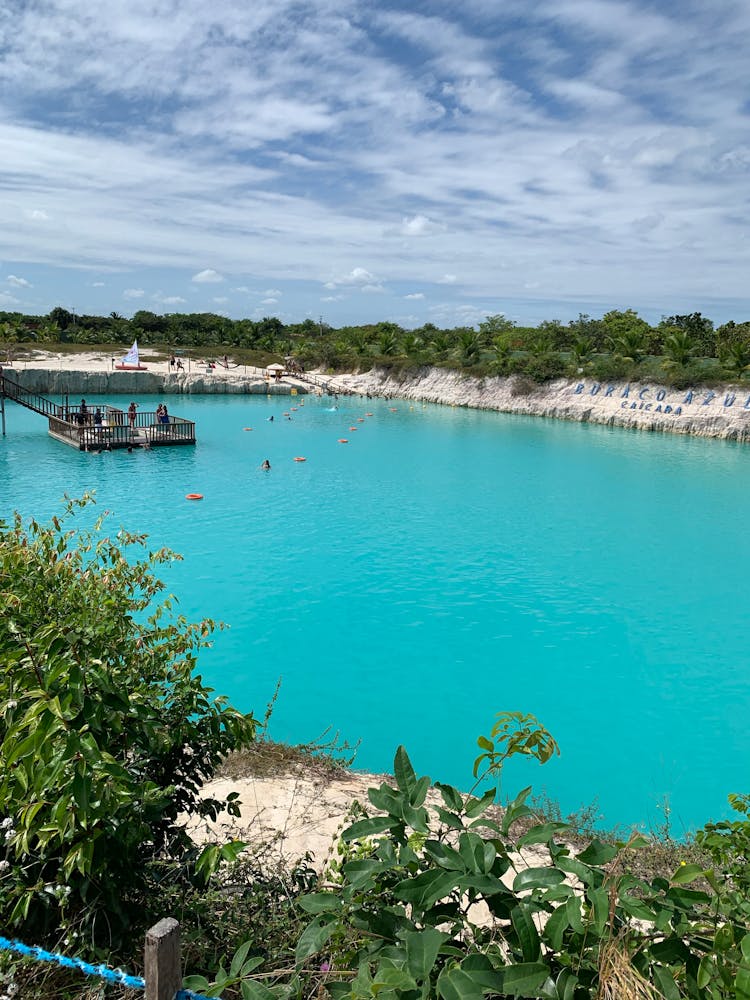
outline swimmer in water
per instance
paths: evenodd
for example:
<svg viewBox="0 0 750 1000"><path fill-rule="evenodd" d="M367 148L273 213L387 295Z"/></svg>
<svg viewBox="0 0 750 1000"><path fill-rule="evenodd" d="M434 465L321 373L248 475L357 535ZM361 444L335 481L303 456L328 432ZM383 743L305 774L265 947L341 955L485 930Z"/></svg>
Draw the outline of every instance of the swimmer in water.
<svg viewBox="0 0 750 1000"><path fill-rule="evenodd" d="M261 469L265 470L269 470L272 468L268 459L265 459L261 466Z"/></svg>

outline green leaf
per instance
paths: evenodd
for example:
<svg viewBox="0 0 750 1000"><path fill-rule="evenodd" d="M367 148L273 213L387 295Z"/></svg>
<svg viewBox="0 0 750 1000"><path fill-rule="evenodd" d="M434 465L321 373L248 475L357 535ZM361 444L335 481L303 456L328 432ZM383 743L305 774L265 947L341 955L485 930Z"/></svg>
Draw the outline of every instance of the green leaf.
<svg viewBox="0 0 750 1000"><path fill-rule="evenodd" d="M232 977L236 977L252 945L252 941L248 940L241 945L235 952L230 966L229 975Z"/></svg>
<svg viewBox="0 0 750 1000"><path fill-rule="evenodd" d="M549 822L544 824L536 825L531 828L517 840L516 845L519 848L530 845L536 844L547 843L557 833L563 830L570 829L569 824L561 822Z"/></svg>
<svg viewBox="0 0 750 1000"><path fill-rule="evenodd" d="M421 931L407 931L404 936L407 958L407 968L416 981L426 981L433 968L443 942L450 936L431 927Z"/></svg>
<svg viewBox="0 0 750 1000"><path fill-rule="evenodd" d="M466 871L466 865L461 855L453 848L446 845L439 841L429 840L425 844L425 853L435 861L439 866L449 870L462 871Z"/></svg>
<svg viewBox="0 0 750 1000"><path fill-rule="evenodd" d="M516 876L513 883L513 887L514 891L519 892L529 889L544 888L554 887L564 881L564 874L555 868L536 867L522 870Z"/></svg>
<svg viewBox="0 0 750 1000"><path fill-rule="evenodd" d="M736 974L734 984L735 993L734 994L734 1000L750 1000L750 968L742 963Z"/></svg>
<svg viewBox="0 0 750 1000"><path fill-rule="evenodd" d="M330 937L337 925L335 916L326 914L318 917L307 926L298 940L295 952L295 960L297 964L301 964L308 957L319 952Z"/></svg>
<svg viewBox="0 0 750 1000"><path fill-rule="evenodd" d="M728 923L718 927L714 939L714 947L716 951L720 953L728 951L732 946L734 942L734 932L731 924Z"/></svg>
<svg viewBox="0 0 750 1000"><path fill-rule="evenodd" d="M452 786L436 782L435 786L440 792L444 802L450 809L459 812L463 809L463 796Z"/></svg>
<svg viewBox="0 0 750 1000"><path fill-rule="evenodd" d="M393 818L389 816L379 816L362 820L353 824L342 833L342 840L346 843L377 835L390 829L394 824Z"/></svg>
<svg viewBox="0 0 750 1000"><path fill-rule="evenodd" d="M574 932L579 934L583 933L584 928L579 897L574 895L570 897L565 905L566 916Z"/></svg>
<svg viewBox="0 0 750 1000"><path fill-rule="evenodd" d="M711 981L716 971L714 958L709 954L705 954L701 960L698 968L697 979L697 984L699 989L704 989Z"/></svg>
<svg viewBox="0 0 750 1000"><path fill-rule="evenodd" d="M531 811L524 803L531 791L531 786L526 786L506 808L503 815L503 821L502 826L503 832L507 833L512 823L521 818L530 815Z"/></svg>
<svg viewBox="0 0 750 1000"><path fill-rule="evenodd" d="M364 859L348 862L343 865L343 871L349 883L355 888L363 888L370 882L373 875L382 871L387 870L389 866L381 861Z"/></svg>
<svg viewBox="0 0 750 1000"><path fill-rule="evenodd" d="M611 844L606 844L595 838L587 847L584 851L580 852L577 857L583 863L594 866L600 866L606 864L619 854L619 848Z"/></svg>
<svg viewBox="0 0 750 1000"><path fill-rule="evenodd" d="M424 776L417 780L416 784L410 799L410 804L414 807L419 807L423 805L425 801L431 785L430 777Z"/></svg>
<svg viewBox="0 0 750 1000"><path fill-rule="evenodd" d="M307 912L312 913L334 913L338 912L342 909L343 903L341 897L335 893L331 892L323 892L319 893L312 893L299 897L298 902L301 908Z"/></svg>
<svg viewBox="0 0 750 1000"><path fill-rule="evenodd" d="M591 905L594 924L596 930L599 935L602 934L609 918L609 894L605 888L599 888L597 889L588 889L586 895Z"/></svg>
<svg viewBox="0 0 750 1000"><path fill-rule="evenodd" d="M394 888L394 893L397 898L414 905L424 910L428 909L439 900L447 896L456 886L456 877L454 873L441 870L429 870L413 878L405 879L398 883Z"/></svg>
<svg viewBox="0 0 750 1000"><path fill-rule="evenodd" d="M436 986L438 995L445 1000L481 1000L484 990L468 975L457 967L450 969L444 969L438 977Z"/></svg>
<svg viewBox="0 0 750 1000"><path fill-rule="evenodd" d="M496 794L495 789L490 789L479 798L470 798L465 805L465 815L469 818L473 818L480 815L485 812L488 807L494 802Z"/></svg>
<svg viewBox="0 0 750 1000"><path fill-rule="evenodd" d="M550 967L540 962L528 962L506 966L498 971L498 987L496 992L521 997L531 997L538 996L540 988L550 974Z"/></svg>
<svg viewBox="0 0 750 1000"><path fill-rule="evenodd" d="M750 933L744 935L740 942L740 947L743 958L745 962L750 963Z"/></svg>
<svg viewBox="0 0 750 1000"><path fill-rule="evenodd" d="M540 956L541 949L539 935L533 920L531 909L525 903L519 903L510 913L512 925L517 934L523 958L527 962L535 962Z"/></svg>
<svg viewBox="0 0 750 1000"><path fill-rule="evenodd" d="M688 864L679 866L669 881L674 885L682 885L690 883L703 874L703 868L695 864Z"/></svg>
<svg viewBox="0 0 750 1000"><path fill-rule="evenodd" d="M566 905L560 905L555 909L546 922L543 932L544 936L554 951L558 953L561 949L565 931L570 925Z"/></svg>
<svg viewBox="0 0 750 1000"><path fill-rule="evenodd" d="M411 797L416 785L416 775L412 766L405 748L401 744L397 749L394 760L394 773L399 789L407 795L411 802Z"/></svg>
<svg viewBox="0 0 750 1000"><path fill-rule="evenodd" d="M242 997L242 1000L278 1000L277 994L272 990L263 984L253 980L243 980L240 985Z"/></svg>
<svg viewBox="0 0 750 1000"><path fill-rule="evenodd" d="M653 968L653 976L657 986L663 995L664 1000L680 1000L681 994L673 976L668 969L662 966L656 965Z"/></svg>

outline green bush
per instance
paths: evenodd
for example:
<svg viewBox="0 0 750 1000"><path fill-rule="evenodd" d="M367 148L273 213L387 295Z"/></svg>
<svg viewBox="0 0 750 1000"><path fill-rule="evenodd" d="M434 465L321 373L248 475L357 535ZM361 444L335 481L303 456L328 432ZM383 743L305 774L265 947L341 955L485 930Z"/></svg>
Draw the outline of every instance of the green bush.
<svg viewBox="0 0 750 1000"><path fill-rule="evenodd" d="M164 586L153 573L156 566L178 557L164 549L143 555L147 537L120 531L114 536L103 533L103 517L88 531L70 527L76 511L94 502L89 496L67 502L64 516L44 525L15 516L13 523L0 522L0 822L4 836L0 902L0 924L8 929L20 927L38 941L48 933L85 934L90 942L116 942L132 923L147 919L145 900L159 901L155 881L172 865L179 865L200 880L224 858L236 855L236 847L209 848L198 856L181 819L192 814L214 816L234 803L199 799L199 789L228 751L248 745L255 736L255 721L214 698L195 673L196 651L209 643L213 622L190 623L172 615L171 596L152 606ZM129 562L126 556L135 550L142 557Z"/></svg>

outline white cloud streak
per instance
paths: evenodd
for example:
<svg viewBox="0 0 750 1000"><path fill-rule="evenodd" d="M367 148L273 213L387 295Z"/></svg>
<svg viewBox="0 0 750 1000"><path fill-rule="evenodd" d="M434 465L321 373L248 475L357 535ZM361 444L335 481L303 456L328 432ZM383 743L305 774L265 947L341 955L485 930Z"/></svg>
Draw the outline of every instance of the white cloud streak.
<svg viewBox="0 0 750 1000"><path fill-rule="evenodd" d="M227 280L303 314L325 289L407 297L407 288L441 285L456 315L471 301L527 299L533 285L540 301L592 302L685 311L722 301L747 303L748 238L747 48L750 41L750 8L725 0L704 8L617 0L543 0L533 6L470 0L460 8L436 1L419 12L404 3L380 10L357 0L261 0L246 8L228 0L141 0L111 4L106 18L83 0L6 0L0 28L0 142L3 148L0 254L23 274L23 266L132 271L139 285L122 293L132 299L176 281L161 301L182 305L184 292ZM354 319L379 318L367 294L345 297Z"/></svg>

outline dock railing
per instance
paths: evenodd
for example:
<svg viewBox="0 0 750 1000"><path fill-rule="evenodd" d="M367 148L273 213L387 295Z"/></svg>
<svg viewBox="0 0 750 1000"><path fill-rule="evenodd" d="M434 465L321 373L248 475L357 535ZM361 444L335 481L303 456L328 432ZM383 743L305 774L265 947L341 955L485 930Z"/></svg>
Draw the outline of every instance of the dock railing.
<svg viewBox="0 0 750 1000"><path fill-rule="evenodd" d="M126 412L115 407L105 406L100 424L94 423L94 414L89 408L83 416L78 406L59 408L59 416L49 416L49 432L69 441L85 451L94 451L141 446L156 446L170 444L195 444L195 422L169 415L168 422L163 422L155 411L136 412L132 425Z"/></svg>

